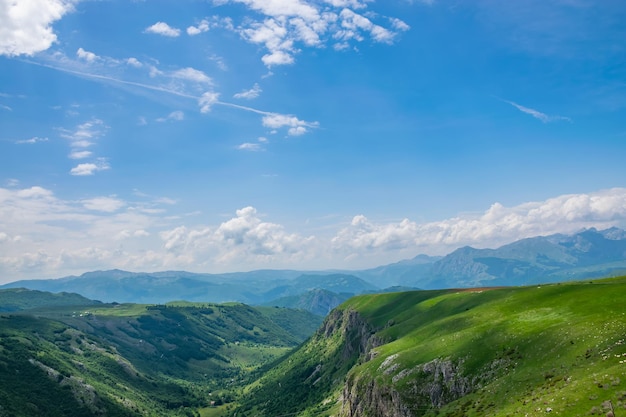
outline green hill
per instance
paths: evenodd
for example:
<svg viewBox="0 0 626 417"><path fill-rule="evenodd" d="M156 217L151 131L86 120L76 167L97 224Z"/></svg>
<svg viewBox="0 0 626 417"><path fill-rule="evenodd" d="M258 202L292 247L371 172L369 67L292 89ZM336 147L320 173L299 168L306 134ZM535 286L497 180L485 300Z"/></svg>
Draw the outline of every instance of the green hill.
<svg viewBox="0 0 626 417"><path fill-rule="evenodd" d="M240 304L211 304L175 303L171 305L105 304L76 307L43 306L27 312L1 313L0 321L0 416L197 416L214 407L232 402L240 386L257 377L260 369L291 350L306 338L319 326L321 319L307 312L278 308L255 308Z"/></svg>
<svg viewBox="0 0 626 417"><path fill-rule="evenodd" d="M43 291L30 290L23 288L14 288L10 289L0 289L0 312L5 312L25 310L43 307L62 306L85 306L102 304L101 302L88 299L78 294L63 292L54 294L49 292Z"/></svg>
<svg viewBox="0 0 626 417"><path fill-rule="evenodd" d="M314 289L301 294L284 297L265 303L268 305L305 310L322 317L326 316L331 310L354 295L350 293L342 293L338 294L328 290L322 289Z"/></svg>
<svg viewBox="0 0 626 417"><path fill-rule="evenodd" d="M626 299L626 277L588 282L577 282L527 287L463 290L420 291L357 296L349 300L332 312L310 340L284 359L251 386L241 401L238 416L431 416L536 416L548 413L565 416L604 415L613 407L615 415L626 414L626 310L622 301Z"/></svg>

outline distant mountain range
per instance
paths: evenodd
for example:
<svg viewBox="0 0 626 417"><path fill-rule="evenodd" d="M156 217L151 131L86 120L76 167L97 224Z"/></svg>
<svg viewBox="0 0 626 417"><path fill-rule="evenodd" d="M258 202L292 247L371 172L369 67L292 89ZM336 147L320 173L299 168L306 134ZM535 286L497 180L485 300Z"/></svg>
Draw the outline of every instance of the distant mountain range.
<svg viewBox="0 0 626 417"><path fill-rule="evenodd" d="M602 277L626 273L626 231L618 228L604 230L588 229L572 235L555 235L523 239L496 249L461 248L443 257L418 256L409 260L362 271L315 271L269 270L222 274L202 274L179 271L170 271L151 273L136 273L118 270L98 271L57 279L18 281L0 286L0 288L26 288L40 291L77 293L87 298L108 302L163 303L175 300L214 302L236 301L254 305L268 305L301 306L309 311L326 312L351 295L383 291L387 288L397 286L426 289L490 286L506 286ZM307 297L319 302L306 301Z"/></svg>

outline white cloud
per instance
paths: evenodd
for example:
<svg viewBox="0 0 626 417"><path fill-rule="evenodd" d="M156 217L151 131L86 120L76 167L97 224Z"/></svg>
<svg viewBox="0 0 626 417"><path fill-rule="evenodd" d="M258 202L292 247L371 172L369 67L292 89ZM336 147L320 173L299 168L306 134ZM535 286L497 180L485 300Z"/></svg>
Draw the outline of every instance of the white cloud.
<svg viewBox="0 0 626 417"><path fill-rule="evenodd" d="M235 94L233 97L237 99L248 99L248 100L257 98L260 94L262 91L258 83L255 83L251 89L242 91L242 92Z"/></svg>
<svg viewBox="0 0 626 417"><path fill-rule="evenodd" d="M33 137L29 139L19 140L15 141L16 144L33 144L43 142L47 142L48 140L48 138Z"/></svg>
<svg viewBox="0 0 626 417"><path fill-rule="evenodd" d="M133 57L131 57L126 59L126 63L131 66L137 68L141 68L143 65L139 60Z"/></svg>
<svg viewBox="0 0 626 417"><path fill-rule="evenodd" d="M219 69L223 71L227 71L228 67L223 57L214 54L214 55L209 56L208 59L214 62Z"/></svg>
<svg viewBox="0 0 626 417"><path fill-rule="evenodd" d="M214 105L219 102L219 93L212 92L208 91L203 94L198 100L199 105L202 113L209 113Z"/></svg>
<svg viewBox="0 0 626 417"><path fill-rule="evenodd" d="M90 176L95 174L96 172L110 169L110 165L103 159L99 159L94 163L86 163L80 164L70 170L70 174L76 176Z"/></svg>
<svg viewBox="0 0 626 417"><path fill-rule="evenodd" d="M145 33L151 33L160 35L168 37L178 37L180 34L180 29L171 27L166 23L160 21L145 29Z"/></svg>
<svg viewBox="0 0 626 417"><path fill-rule="evenodd" d="M344 8L349 7L355 9L359 9L367 7L365 3L368 2L373 1L371 0L362 1L356 0L324 0L324 2L338 8Z"/></svg>
<svg viewBox="0 0 626 417"><path fill-rule="evenodd" d="M307 250L315 238L310 237L305 238L296 234L287 233L281 225L262 221L254 207L246 207L236 211L236 216L214 228L210 227L191 228L180 226L160 233L164 249L170 253L177 255L186 254L188 259L195 263L204 262L208 259L212 265L234 265L242 263L254 263L260 265L269 264L273 262L290 262L311 256Z"/></svg>
<svg viewBox="0 0 626 417"><path fill-rule="evenodd" d="M90 151L79 151L77 150L72 152L67 156L71 159L84 159L89 157L92 156L92 152Z"/></svg>
<svg viewBox="0 0 626 417"><path fill-rule="evenodd" d="M342 30L335 33L335 38L346 41L353 39L360 41L364 39L361 33L362 31L369 32L373 39L378 42L387 43L392 43L396 33L386 29L381 26L375 24L365 16L356 13L348 9L343 9L340 14Z"/></svg>
<svg viewBox="0 0 626 417"><path fill-rule="evenodd" d="M377 224L370 221L363 215L355 216L349 226L342 229L333 240L334 247L345 251L347 248L362 254L378 250L390 250L409 249L414 253L428 250L444 254L460 246L493 247L528 237L558 233L571 233L587 227L606 228L626 222L626 189L616 188L588 194L563 195L543 201L525 203L509 208L495 202L485 213L474 215L465 215L436 222L420 224L406 219L396 223Z"/></svg>
<svg viewBox="0 0 626 417"><path fill-rule="evenodd" d="M312 21L319 19L319 12L315 6L306 1L296 0L275 0L271 1L263 0L234 0L230 2L241 3L258 12L264 15L277 17L284 16L299 16L307 20ZM225 4L229 2L228 0L220 0L219 4Z"/></svg>
<svg viewBox="0 0 626 417"><path fill-rule="evenodd" d="M391 23L394 28L400 31L406 31L410 30L410 26L403 21L397 18L390 18Z"/></svg>
<svg viewBox="0 0 626 417"><path fill-rule="evenodd" d="M176 121L180 121L184 120L184 113L181 111L173 111L167 116L156 119L157 122Z"/></svg>
<svg viewBox="0 0 626 417"><path fill-rule="evenodd" d="M275 258L280 259L283 255L287 258L306 256L306 248L314 241L312 237L305 238L296 234L288 234L281 225L262 221L259 217L254 207L247 207L236 211L236 216L228 221L221 224L216 230L214 234L216 241L220 246L225 248L218 257L218 261L225 262L243 258L253 260L270 262Z"/></svg>
<svg viewBox="0 0 626 417"><path fill-rule="evenodd" d="M65 200L57 197L51 190L35 186L27 188L0 188L0 270L2 276L20 279L30 276L58 276L98 269L118 268L136 270L161 270L175 268L200 271L241 270L270 267L275 268L343 268L373 266L413 256L419 253L445 254L461 246L495 247L526 237L559 233L571 233L587 227L605 228L626 225L626 189L618 188L583 194L562 195L542 201L530 202L508 207L495 203L482 213L462 215L429 223L420 223L407 219L390 222L376 222L357 214L352 221L329 236L308 236L296 231L287 231L283 225L265 220L254 207L243 207L227 220L213 225L192 225L190 216L175 216L163 210L162 204L172 209L171 199L158 200L137 191L134 197L140 200L131 203L117 196L99 196L77 200ZM157 239L142 239L148 236L158 236Z"/></svg>
<svg viewBox="0 0 626 417"><path fill-rule="evenodd" d="M73 160L90 158L94 153L85 149L95 145L95 140L104 135L108 127L101 119L94 118L78 125L73 129L59 129L61 136L69 140L71 151L68 157ZM111 169L105 158L98 158L92 162L78 164L70 170L70 174L74 176L87 176L94 175L96 172Z"/></svg>
<svg viewBox="0 0 626 417"><path fill-rule="evenodd" d="M276 65L286 65L293 64L295 61L292 55L288 52L280 50L275 50L270 53L263 56L262 61L266 66L270 68Z"/></svg>
<svg viewBox="0 0 626 417"><path fill-rule="evenodd" d="M98 57L95 53L84 50L82 47L77 50L76 54L78 58L82 59L90 63L97 61L100 57Z"/></svg>
<svg viewBox="0 0 626 417"><path fill-rule="evenodd" d="M335 49L346 49L352 41L361 42L367 37L376 42L391 44L398 33L410 29L407 24L396 18L389 18L372 13L354 11L365 9L370 1L348 0L325 0L324 4L316 1L294 0L269 1L261 0L214 0L214 4L241 3L262 16L259 20L250 15L235 30L248 42L264 46L267 51L262 57L263 63L268 67L293 64L301 45L308 47L323 47L328 43L334 44ZM385 28L370 19L384 20L391 28Z"/></svg>
<svg viewBox="0 0 626 417"><path fill-rule="evenodd" d="M0 230L4 237L0 239L0 270L4 280L32 277L59 276L91 270L115 267L130 269L143 269L157 262L158 256L144 246L146 242L134 242L131 238L141 238L150 235L155 226L165 224L166 220L142 212L145 206L157 208L156 201L128 203L114 196L90 198L76 201L59 199L51 190L35 186L30 188L16 189L0 188ZM158 255L162 260L161 266L171 259L161 251ZM125 235L130 239L124 242L125 250L120 249L119 239ZM156 244L159 239L152 239Z"/></svg>
<svg viewBox="0 0 626 417"><path fill-rule="evenodd" d="M303 121L294 116L274 113L272 113L264 116L262 120L263 126L273 129L278 129L284 127L289 127L288 134L294 136L301 135L307 132L309 128L315 128L320 125L316 122L309 122Z"/></svg>
<svg viewBox="0 0 626 417"><path fill-rule="evenodd" d="M189 26L186 31L188 35L193 36L209 31L210 28L209 21L205 19L204 19L196 26Z"/></svg>
<svg viewBox="0 0 626 417"><path fill-rule="evenodd" d="M259 151L263 149L259 143L252 143L248 142L246 143L241 144L236 148L240 150L253 151Z"/></svg>
<svg viewBox="0 0 626 417"><path fill-rule="evenodd" d="M556 121L566 121L571 122L571 119L567 117L555 115L548 115L537 110L523 106L511 101L503 100L505 102L511 105L516 108L520 111L524 113L528 114L537 119L545 123Z"/></svg>
<svg viewBox="0 0 626 417"><path fill-rule="evenodd" d="M297 127L292 127L288 129L288 135L293 136L299 136L304 134L307 133L307 129L303 126L295 126Z"/></svg>
<svg viewBox="0 0 626 417"><path fill-rule="evenodd" d="M72 146L77 147L87 147L93 144L92 140L96 139L104 135L108 128L101 119L94 118L79 125L78 124L74 130L63 129L59 129L61 136L70 140Z"/></svg>
<svg viewBox="0 0 626 417"><path fill-rule="evenodd" d="M198 83L211 85L213 80L203 72L190 67L180 69L173 72L172 75L175 78L177 78Z"/></svg>
<svg viewBox="0 0 626 417"><path fill-rule="evenodd" d="M87 199L82 201L83 206L89 210L100 211L109 213L117 211L125 206L127 204L121 200L114 197L97 197L95 198Z"/></svg>
<svg viewBox="0 0 626 417"><path fill-rule="evenodd" d="M52 27L53 22L61 19L65 14L73 10L74 0L46 0L8 1L0 2L0 55L16 56L21 55L31 55L48 49L57 39Z"/></svg>

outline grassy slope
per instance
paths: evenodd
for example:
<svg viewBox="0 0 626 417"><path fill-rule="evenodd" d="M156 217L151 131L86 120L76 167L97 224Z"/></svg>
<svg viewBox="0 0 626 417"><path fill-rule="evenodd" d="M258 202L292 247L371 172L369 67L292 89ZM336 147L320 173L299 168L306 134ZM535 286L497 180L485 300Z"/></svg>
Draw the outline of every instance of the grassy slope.
<svg viewBox="0 0 626 417"><path fill-rule="evenodd" d="M372 382L390 392L396 391L414 415L441 416L503 416L551 414L572 416L607 413L609 399L616 408L616 415L625 414L626 392L626 277L598 281L472 291L425 291L357 296L339 307L343 311L355 310L375 331L375 337L387 342L373 350L373 360L356 359L352 350L345 348L347 341L337 340L337 331L327 339L318 334L298 351L279 364L253 387L241 410L249 415L274 415L299 412L303 415L336 415L340 408L336 401L346 378L356 387L353 392L363 394ZM441 406L433 406L427 390L429 382L423 364L450 362L458 372L456 382L464 381L472 392L456 401L443 382ZM315 378L322 377L316 384L309 378L317 364L323 365ZM291 388L286 394L278 388L287 383ZM286 401L284 395L297 395L293 401ZM349 372L341 371L353 365Z"/></svg>

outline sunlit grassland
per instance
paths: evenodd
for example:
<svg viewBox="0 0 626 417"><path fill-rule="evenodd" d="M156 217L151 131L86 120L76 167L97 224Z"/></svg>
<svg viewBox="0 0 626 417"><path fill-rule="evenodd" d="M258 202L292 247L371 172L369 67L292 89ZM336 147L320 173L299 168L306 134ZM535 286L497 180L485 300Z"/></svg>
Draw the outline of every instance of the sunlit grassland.
<svg viewBox="0 0 626 417"><path fill-rule="evenodd" d="M339 306L322 329L297 350L280 360L257 381L245 390L238 415L255 416L294 415L302 416L339 415L346 384L355 398L372 398L372 387L376 386L384 398L395 391L415 416L503 416L536 416L548 413L564 416L605 415L611 405L616 407L616 416L626 412L626 277L521 287L458 289L377 294L356 296ZM438 391L448 396L435 406L431 394ZM374 343L374 349L363 352L364 343ZM459 394L454 381L468 388ZM439 374L431 370L440 365Z"/></svg>
<svg viewBox="0 0 626 417"><path fill-rule="evenodd" d="M417 292L357 298L348 302L343 308L354 308L372 322L384 327L377 335L390 342L376 349L378 357L351 371L395 386L400 391L409 389L410 378L396 377L403 370L410 370L430 361L443 358L458 362L467 375L483 379L481 388L461 400L441 409L439 415L518 415L522 413L551 412L564 415L575 415L601 409L603 401L610 400L615 404L624 402L626 395L626 315L626 281L623 277L598 281L543 285L530 287L436 292ZM380 368L392 354L397 371L385 373Z"/></svg>

